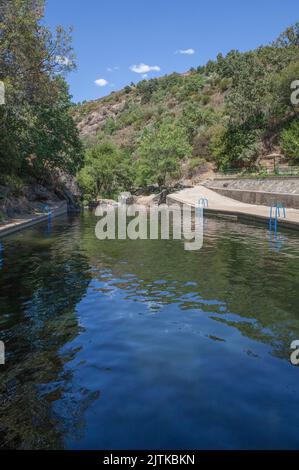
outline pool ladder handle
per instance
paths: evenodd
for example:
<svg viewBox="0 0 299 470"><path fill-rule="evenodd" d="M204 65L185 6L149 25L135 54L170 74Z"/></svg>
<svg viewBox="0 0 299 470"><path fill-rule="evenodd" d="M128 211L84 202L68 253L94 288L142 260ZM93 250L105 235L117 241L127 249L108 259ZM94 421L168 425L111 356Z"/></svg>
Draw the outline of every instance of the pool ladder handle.
<svg viewBox="0 0 299 470"><path fill-rule="evenodd" d="M204 207L208 208L209 205L208 200L206 197L200 197L198 201L198 204L199 208L206 208Z"/></svg>
<svg viewBox="0 0 299 470"><path fill-rule="evenodd" d="M283 214L283 218L286 218L286 207L281 203L276 203L278 202L274 203L271 203L270 210L269 224L270 230L272 229L273 211L274 208L275 210L275 214L274 223L275 231L277 230L278 220L279 217L281 217L281 213L280 211L282 208Z"/></svg>

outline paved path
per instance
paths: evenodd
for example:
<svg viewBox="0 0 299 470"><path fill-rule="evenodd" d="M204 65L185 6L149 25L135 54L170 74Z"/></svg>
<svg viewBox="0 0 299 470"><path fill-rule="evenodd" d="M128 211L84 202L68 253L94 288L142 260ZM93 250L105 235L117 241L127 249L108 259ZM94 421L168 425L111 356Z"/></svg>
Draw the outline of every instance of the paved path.
<svg viewBox="0 0 299 470"><path fill-rule="evenodd" d="M48 215L44 213L38 213L25 216L18 218L11 219L5 224L0 226L0 237L6 236L25 228L31 227L31 226L44 221L48 220ZM63 202L52 205L51 208L52 216L53 218L66 213L67 211L67 206L66 202Z"/></svg>
<svg viewBox="0 0 299 470"><path fill-rule="evenodd" d="M178 202L192 205L193 207L201 197L206 197L209 202L209 208L204 210L207 213L215 213L220 215L233 216L249 220L257 220L269 223L269 207L260 205L253 205L244 203L221 195L212 190L200 185L193 188L181 190L181 191L171 194L167 198L169 203L174 202ZM299 230L299 210L287 208L286 211L286 219L280 218L279 221L279 225Z"/></svg>

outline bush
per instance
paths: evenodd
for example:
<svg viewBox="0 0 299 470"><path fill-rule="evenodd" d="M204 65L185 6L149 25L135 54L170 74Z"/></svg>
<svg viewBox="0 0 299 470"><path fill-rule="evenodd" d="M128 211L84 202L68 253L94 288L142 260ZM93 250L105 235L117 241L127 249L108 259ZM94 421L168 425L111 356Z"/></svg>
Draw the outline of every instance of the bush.
<svg viewBox="0 0 299 470"><path fill-rule="evenodd" d="M103 127L103 132L108 135L113 135L115 131L119 130L120 127L115 119L111 117L107 119Z"/></svg>
<svg viewBox="0 0 299 470"><path fill-rule="evenodd" d="M201 102L203 105L207 105L209 103L211 99L210 95L206 94L202 94L201 97Z"/></svg>
<svg viewBox="0 0 299 470"><path fill-rule="evenodd" d="M221 92L224 92L228 90L231 84L231 79L227 78L223 78L220 82L219 85L219 89L220 87Z"/></svg>
<svg viewBox="0 0 299 470"><path fill-rule="evenodd" d="M299 120L294 120L289 126L289 127L283 130L281 134L281 147L285 156L297 163L299 162Z"/></svg>
<svg viewBox="0 0 299 470"><path fill-rule="evenodd" d="M137 165L137 183L141 185L145 185L157 183L160 187L166 185L167 179L177 175L179 171L179 160L186 156L190 156L192 149L188 141L188 137L184 128L178 125L175 120L169 119L160 124L156 124L154 127L145 129L141 137L137 151L140 158Z"/></svg>
<svg viewBox="0 0 299 470"><path fill-rule="evenodd" d="M192 177L196 172L198 170L205 164L205 160L203 158L197 157L196 158L192 158L188 163L187 168L187 173L188 177Z"/></svg>
<svg viewBox="0 0 299 470"><path fill-rule="evenodd" d="M212 108L204 108L199 106L192 103L193 104L189 104L185 107L179 120L180 124L185 127L189 136L191 144L196 134L199 130L201 126L209 125L213 123L215 119L215 114Z"/></svg>
<svg viewBox="0 0 299 470"><path fill-rule="evenodd" d="M77 179L82 190L85 201L93 200L100 196L112 196L122 190L130 188L132 181L132 165L131 158L126 152L110 142L105 141L97 144L87 150L85 156L85 163L84 167L79 173Z"/></svg>
<svg viewBox="0 0 299 470"><path fill-rule="evenodd" d="M211 141L211 145L210 147L218 168L222 170L226 170L232 168L249 168L255 161L258 155L259 146L258 145L258 137L256 131L250 131L245 128L224 128L222 127L216 132Z"/></svg>
<svg viewBox="0 0 299 470"><path fill-rule="evenodd" d="M209 126L211 127L206 127L200 130L193 140L193 157L198 156L208 161L212 159L213 157L211 149L211 142L214 136L219 134L219 128L215 126Z"/></svg>

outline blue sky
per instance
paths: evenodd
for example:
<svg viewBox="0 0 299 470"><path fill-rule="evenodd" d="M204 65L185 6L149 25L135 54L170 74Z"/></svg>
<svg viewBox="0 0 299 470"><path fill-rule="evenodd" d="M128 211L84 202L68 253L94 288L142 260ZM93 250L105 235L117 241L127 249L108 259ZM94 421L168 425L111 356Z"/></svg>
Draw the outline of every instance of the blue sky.
<svg viewBox="0 0 299 470"><path fill-rule="evenodd" d="M285 28L298 20L298 0L209 0L47 0L46 23L52 27L58 24L74 27L73 44L77 58L78 69L67 76L74 102L99 98L121 88L132 81L137 83L147 71L147 79L176 71L181 72L205 63L210 59L215 58L218 52L226 53L232 49L247 50L269 42L277 37ZM154 69L148 71L149 66Z"/></svg>

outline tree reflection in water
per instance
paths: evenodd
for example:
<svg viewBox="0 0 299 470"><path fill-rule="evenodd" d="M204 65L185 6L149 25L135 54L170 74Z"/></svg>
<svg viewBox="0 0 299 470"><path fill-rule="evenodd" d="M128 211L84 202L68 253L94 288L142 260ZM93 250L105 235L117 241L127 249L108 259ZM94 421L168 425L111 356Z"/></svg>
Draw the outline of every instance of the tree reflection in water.
<svg viewBox="0 0 299 470"><path fill-rule="evenodd" d="M5 367L1 370L0 427L2 447L15 448L63 448L63 436L66 429L76 432L80 427L84 408L99 394L91 393L86 389L75 390L72 386L72 375L64 372L64 365L76 351L66 356L60 353L61 348L81 333L76 314L76 306L86 292L90 279L88 259L75 249L81 239L77 220L68 226L67 232L70 236L67 243L57 235L46 237L41 236L42 229L27 231L6 241L5 246L3 269L0 273L0 283L1 339L5 341L7 354ZM62 417L53 410L52 402L56 400L62 400L65 411Z"/></svg>
<svg viewBox="0 0 299 470"><path fill-rule="evenodd" d="M4 240L0 273L0 339L6 343L6 364L0 371L0 437L4 448L71 448L77 445L110 448L146 445L150 447L175 445L196 448L199 434L203 448L210 445L206 426L215 419L221 423L218 439L229 443L231 432L223 406L233 398L235 410L232 420L242 420L243 434L238 432L232 445L243 447L252 441L254 449L263 442L256 429L273 416L279 416L281 428L269 427L277 435L268 439L273 445L285 439L292 444L297 439L277 402L294 397L278 386L261 361L252 362L253 358L271 356L275 363L271 363L289 382L289 390L293 387L293 377L285 365L289 358L291 340L299 338L299 319L297 311L299 300L299 243L297 235L286 232L279 251L270 248L267 228L211 219L205 222L204 248L197 252L185 252L182 241L162 240L114 240L100 241L95 238L94 230L97 220L92 214L76 218L60 218L54 221L50 233L43 225ZM272 394L273 412L260 408L258 400L251 403L250 417L244 404L253 393L262 400L264 392L261 376ZM178 429L171 418L178 408L182 410L182 424ZM250 381L245 389L244 377L248 367ZM238 366L241 353L244 375ZM161 413L153 419L153 413L158 407ZM214 375L209 372L213 363Z"/></svg>

